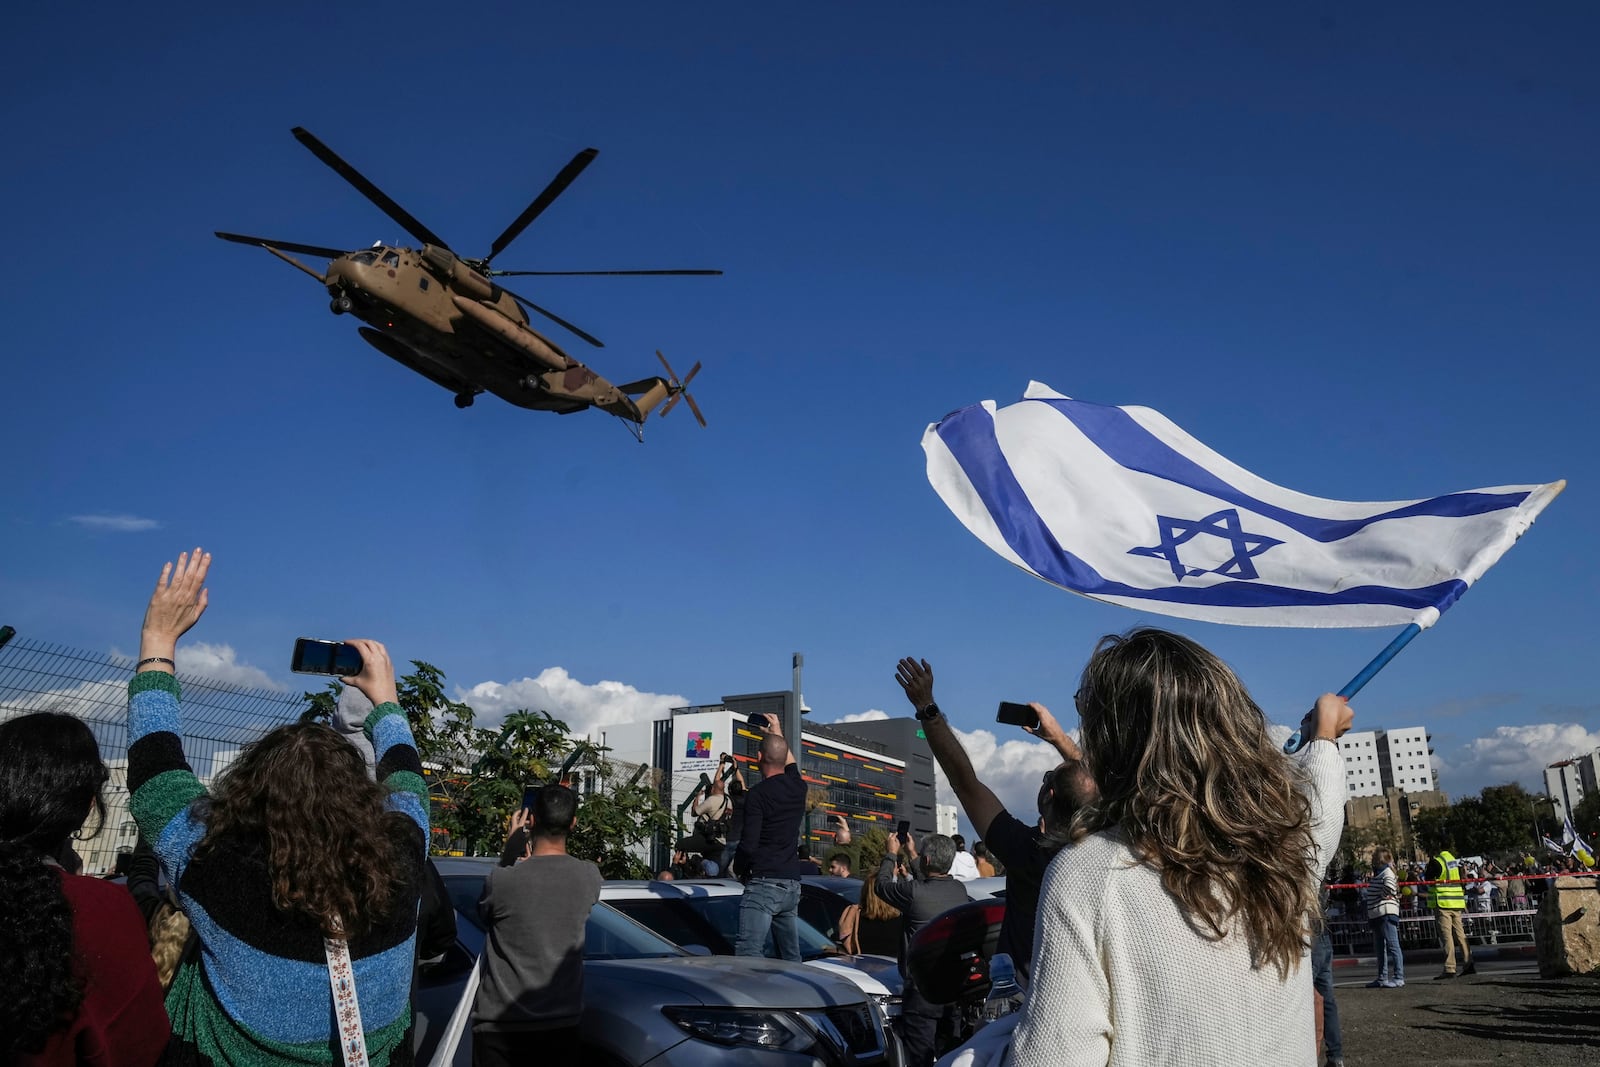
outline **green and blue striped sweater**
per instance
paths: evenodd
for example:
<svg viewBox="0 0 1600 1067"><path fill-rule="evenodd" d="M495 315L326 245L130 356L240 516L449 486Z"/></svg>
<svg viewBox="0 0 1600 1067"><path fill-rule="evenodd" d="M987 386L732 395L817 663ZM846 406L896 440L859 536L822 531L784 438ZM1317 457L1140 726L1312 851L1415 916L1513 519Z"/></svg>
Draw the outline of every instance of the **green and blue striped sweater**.
<svg viewBox="0 0 1600 1067"><path fill-rule="evenodd" d="M163 672L142 672L130 682L128 783L132 813L142 836L152 844L199 939L202 950L176 974L166 1001L174 1033L171 1061L259 1067L341 1063L321 931L310 917L278 909L272 902L265 841L257 835L226 835L196 857L195 848L206 834L204 790L181 751L178 680ZM403 1067L413 1061L408 1035L418 889L429 827L427 791L407 719L399 706L388 702L373 709L363 728L375 747L378 778L390 789L388 804L416 824L404 827L415 862L394 873L400 901L409 901L349 944L371 1067Z"/></svg>

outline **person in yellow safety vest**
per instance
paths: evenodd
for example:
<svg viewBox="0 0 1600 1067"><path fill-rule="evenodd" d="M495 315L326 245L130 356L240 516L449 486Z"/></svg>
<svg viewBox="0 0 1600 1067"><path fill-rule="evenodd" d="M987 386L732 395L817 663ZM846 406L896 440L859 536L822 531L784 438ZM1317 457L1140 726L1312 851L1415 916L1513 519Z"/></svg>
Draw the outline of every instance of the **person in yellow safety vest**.
<svg viewBox="0 0 1600 1067"><path fill-rule="evenodd" d="M1444 971L1434 980L1453 979L1457 977L1455 946L1459 942L1462 958L1461 975L1472 974L1475 970L1466 938L1463 917L1466 907L1465 895L1461 883L1461 864L1448 850L1442 849L1431 858L1426 871L1426 879L1431 883L1428 888L1428 904L1435 912L1439 932L1445 952Z"/></svg>

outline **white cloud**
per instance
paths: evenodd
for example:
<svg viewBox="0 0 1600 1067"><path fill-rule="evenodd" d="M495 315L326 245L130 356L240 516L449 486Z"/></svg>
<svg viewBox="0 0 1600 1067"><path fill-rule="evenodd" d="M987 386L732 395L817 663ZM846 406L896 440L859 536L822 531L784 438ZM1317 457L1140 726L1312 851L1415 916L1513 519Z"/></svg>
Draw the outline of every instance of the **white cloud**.
<svg viewBox="0 0 1600 1067"><path fill-rule="evenodd" d="M1453 751L1447 759L1435 755L1434 764L1441 777L1441 786L1454 797L1476 793L1486 786L1517 782L1539 791L1543 790L1543 769L1552 763L1600 748L1600 734L1577 723L1542 723L1517 726L1499 726L1489 735L1474 739Z"/></svg>
<svg viewBox="0 0 1600 1067"><path fill-rule="evenodd" d="M194 642L181 645L176 652L177 669L180 674L191 674L205 677L233 686L284 691L286 687L275 680L260 668L238 660L236 652L230 645Z"/></svg>
<svg viewBox="0 0 1600 1067"><path fill-rule="evenodd" d="M835 724L884 720L891 718L888 713L880 709L869 709L862 712L843 716L831 721Z"/></svg>
<svg viewBox="0 0 1600 1067"><path fill-rule="evenodd" d="M88 514L69 516L69 521L90 529L114 532L144 532L161 528L162 523L157 520L125 514Z"/></svg>
<svg viewBox="0 0 1600 1067"><path fill-rule="evenodd" d="M576 680L562 667L548 667L537 676L504 683L486 680L467 689L457 689L455 698L471 705L478 714L479 725L493 727L515 710L544 711L565 722L574 733L585 734L602 725L653 719L666 715L671 708L685 706L691 703L682 695L645 692L625 683L606 680L588 684Z"/></svg>
<svg viewBox="0 0 1600 1067"><path fill-rule="evenodd" d="M1045 772L1061 764L1061 756L1053 747L1044 742L1013 737L1001 742L993 732L985 729L970 731L955 730L974 768L977 778L994 792L1012 815L1029 824L1037 820L1037 795ZM957 804L955 797L942 772L937 775L937 799L940 804ZM970 834L971 827L963 812L959 818L965 831Z"/></svg>

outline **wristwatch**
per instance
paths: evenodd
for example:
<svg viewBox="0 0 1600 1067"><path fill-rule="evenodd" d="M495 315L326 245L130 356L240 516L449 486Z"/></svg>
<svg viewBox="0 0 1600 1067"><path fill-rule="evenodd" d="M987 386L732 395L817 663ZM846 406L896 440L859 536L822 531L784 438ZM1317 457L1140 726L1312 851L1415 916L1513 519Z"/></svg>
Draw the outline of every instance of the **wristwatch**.
<svg viewBox="0 0 1600 1067"><path fill-rule="evenodd" d="M926 705L918 709L915 714L916 719L920 721L927 721L943 715L937 703L931 702Z"/></svg>

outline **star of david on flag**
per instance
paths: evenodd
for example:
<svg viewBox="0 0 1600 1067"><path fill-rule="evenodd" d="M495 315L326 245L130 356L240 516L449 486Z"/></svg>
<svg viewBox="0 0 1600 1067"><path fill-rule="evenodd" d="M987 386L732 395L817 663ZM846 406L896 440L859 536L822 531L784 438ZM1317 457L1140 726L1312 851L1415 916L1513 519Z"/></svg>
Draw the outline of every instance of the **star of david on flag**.
<svg viewBox="0 0 1600 1067"><path fill-rule="evenodd" d="M1034 381L1019 403L999 408L991 401L961 409L928 428L923 438L929 480L945 504L974 535L1009 562L1060 588L1102 601L1166 615L1228 624L1305 627L1371 627L1410 623L1426 629L1513 544L1566 483L1502 486L1405 501L1349 502L1307 496L1268 482L1213 451L1152 409L1083 403Z"/></svg>

